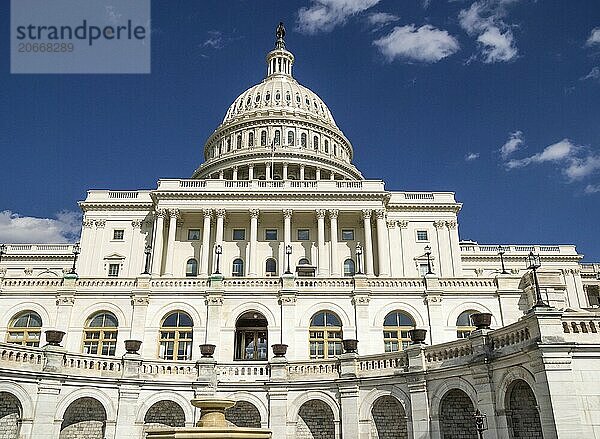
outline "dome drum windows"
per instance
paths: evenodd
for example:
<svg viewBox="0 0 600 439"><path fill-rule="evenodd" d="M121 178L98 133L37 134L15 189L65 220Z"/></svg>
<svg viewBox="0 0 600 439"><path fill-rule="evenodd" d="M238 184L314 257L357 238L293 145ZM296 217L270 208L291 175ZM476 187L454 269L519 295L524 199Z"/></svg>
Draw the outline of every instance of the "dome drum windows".
<svg viewBox="0 0 600 439"><path fill-rule="evenodd" d="M267 144L267 134L266 130L262 130L261 133L261 146L266 146Z"/></svg>
<svg viewBox="0 0 600 439"><path fill-rule="evenodd" d="M293 131L288 131L287 140L288 145L291 146L295 146L295 135Z"/></svg>
<svg viewBox="0 0 600 439"><path fill-rule="evenodd" d="M300 145L302 148L306 148L307 146L307 134L305 133L301 133L300 140Z"/></svg>
<svg viewBox="0 0 600 439"><path fill-rule="evenodd" d="M100 312L89 318L84 329L83 344L83 352L89 354L111 356L115 355L118 330L118 320L114 314L107 312Z"/></svg>
<svg viewBox="0 0 600 439"><path fill-rule="evenodd" d="M191 360L193 332L193 322L191 318L188 314L181 311L176 311L166 316L161 325L159 339L159 358L167 360Z"/></svg>
<svg viewBox="0 0 600 439"><path fill-rule="evenodd" d="M42 321L41 317L36 313L32 311L26 311L14 316L9 325L6 339L7 343L16 344L26 346L39 347L41 333Z"/></svg>
<svg viewBox="0 0 600 439"><path fill-rule="evenodd" d="M401 311L393 311L386 316L384 320L384 326L383 331L385 352L396 352L405 349L410 344L411 340L409 335L409 331L415 328L415 320L408 314Z"/></svg>
<svg viewBox="0 0 600 439"><path fill-rule="evenodd" d="M343 334L341 321L337 315L329 311L320 311L311 317L309 332L309 354L311 359L327 359L342 354L342 342Z"/></svg>
<svg viewBox="0 0 600 439"><path fill-rule="evenodd" d="M279 146L281 143L281 134L280 130L275 130L274 135L274 144L275 146Z"/></svg>
<svg viewBox="0 0 600 439"><path fill-rule="evenodd" d="M248 145L249 147L253 147L254 145L254 134L253 132L249 132L248 135Z"/></svg>
<svg viewBox="0 0 600 439"><path fill-rule="evenodd" d="M236 145L237 149L241 149L242 147L242 135L238 133L236 141Z"/></svg>

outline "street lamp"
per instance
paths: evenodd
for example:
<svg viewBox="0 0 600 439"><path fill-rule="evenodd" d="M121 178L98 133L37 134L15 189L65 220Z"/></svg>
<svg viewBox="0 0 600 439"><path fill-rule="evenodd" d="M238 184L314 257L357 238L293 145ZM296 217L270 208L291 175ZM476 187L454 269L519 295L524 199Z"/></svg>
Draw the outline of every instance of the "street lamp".
<svg viewBox="0 0 600 439"><path fill-rule="evenodd" d="M357 268L356 274L362 274L362 262L361 258L363 250L360 244L361 243L357 243L356 248Z"/></svg>
<svg viewBox="0 0 600 439"><path fill-rule="evenodd" d="M150 262L151 250L152 248L150 244L147 244L144 251L145 255L145 261L144 272L141 274L150 274L149 269L150 271Z"/></svg>
<svg viewBox="0 0 600 439"><path fill-rule="evenodd" d="M526 268L533 270L534 281L536 294L536 302L532 308L541 308L539 307L547 308L550 306L543 301L540 290L539 285L537 274L537 270L541 265L540 256L535 254L532 251L528 254L527 259L528 267Z"/></svg>
<svg viewBox="0 0 600 439"><path fill-rule="evenodd" d="M0 244L0 263L3 255L6 254L6 245L4 244Z"/></svg>
<svg viewBox="0 0 600 439"><path fill-rule="evenodd" d="M292 253L292 246L290 245L286 245L285 250L285 251L287 258L287 267L285 273L286 274L291 274L290 265L290 257Z"/></svg>
<svg viewBox="0 0 600 439"><path fill-rule="evenodd" d="M497 250L500 257L501 263L501 267L502 269L501 274L508 274L508 273L505 268L504 261L503 257L505 253L505 248L501 245L499 245Z"/></svg>
<svg viewBox="0 0 600 439"><path fill-rule="evenodd" d="M487 422L487 418L486 414L482 414L479 409L477 409L473 416L474 416L475 420L476 428L478 433L479 439L484 439L483 432L488 429Z"/></svg>
<svg viewBox="0 0 600 439"><path fill-rule="evenodd" d="M69 273L70 274L76 274L76 264L78 257L78 256L80 253L80 247L79 243L75 243L73 247L72 252L74 256L73 263L72 267Z"/></svg>
<svg viewBox="0 0 600 439"><path fill-rule="evenodd" d="M428 275L433 274L432 268L431 265L431 247L428 245L426 245L424 251L425 249L425 254L427 257L427 264L428 270L426 274Z"/></svg>
<svg viewBox="0 0 600 439"><path fill-rule="evenodd" d="M220 274L220 256L222 253L222 246L219 244L218 243L215 247L215 251L217 259L216 260L216 269L214 274Z"/></svg>

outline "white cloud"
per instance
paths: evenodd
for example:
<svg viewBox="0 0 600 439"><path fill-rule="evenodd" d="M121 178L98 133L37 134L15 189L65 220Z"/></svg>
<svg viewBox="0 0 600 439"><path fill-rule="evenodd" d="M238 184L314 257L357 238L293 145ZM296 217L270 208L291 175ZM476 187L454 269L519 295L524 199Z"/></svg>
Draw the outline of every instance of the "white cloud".
<svg viewBox="0 0 600 439"><path fill-rule="evenodd" d="M499 150L501 155L504 160L513 153L520 149L524 142L523 139L523 135L522 131L518 130L509 134L509 138L505 144Z"/></svg>
<svg viewBox="0 0 600 439"><path fill-rule="evenodd" d="M580 78L580 80L599 80L600 82L600 67L596 66L592 68L592 70L585 76Z"/></svg>
<svg viewBox="0 0 600 439"><path fill-rule="evenodd" d="M579 180L588 176L600 170L600 155L589 154L583 157L575 157L570 160L567 167L564 170L565 175L571 180Z"/></svg>
<svg viewBox="0 0 600 439"><path fill-rule="evenodd" d="M56 243L73 242L79 238L81 226L81 216L80 212L64 211L57 213L55 219L30 217L22 216L9 210L0 212L0 242L11 243Z"/></svg>
<svg viewBox="0 0 600 439"><path fill-rule="evenodd" d="M514 159L507 162L506 165L509 169L523 167L533 164L537 164L547 162L554 162L564 160L573 157L578 147L572 143L569 139L563 139L563 140L547 147L540 153L521 159Z"/></svg>
<svg viewBox="0 0 600 439"><path fill-rule="evenodd" d="M417 61L429 63L436 62L453 54L458 51L460 47L458 41L445 30L440 30L430 25L426 25L416 28L415 25L405 25L407 26L396 27L387 35L373 42L373 43L384 56L390 62L396 59L403 59L411 61Z"/></svg>
<svg viewBox="0 0 600 439"><path fill-rule="evenodd" d="M476 153L470 152L465 155L465 161L473 161L479 158L480 157L480 153Z"/></svg>
<svg viewBox="0 0 600 439"><path fill-rule="evenodd" d="M373 32L381 29L387 25L394 22L398 21L399 17L393 14L388 13L384 12L374 12L367 15L367 21L373 28Z"/></svg>
<svg viewBox="0 0 600 439"><path fill-rule="evenodd" d="M206 47L214 49L222 49L225 45L225 41L222 32L213 30L207 32L208 38L202 43L202 47Z"/></svg>
<svg viewBox="0 0 600 439"><path fill-rule="evenodd" d="M590 194L600 193L600 184L597 184L595 185L590 184L586 186L584 190L585 193Z"/></svg>
<svg viewBox="0 0 600 439"><path fill-rule="evenodd" d="M600 27L596 27L591 31L590 35L587 40L586 43L587 46L591 46L595 45L600 44Z"/></svg>
<svg viewBox="0 0 600 439"><path fill-rule="evenodd" d="M331 32L337 25L342 25L351 17L365 11L379 3L380 0L311 0L311 7L303 7L298 10L297 28L300 32L308 34L315 34L321 32Z"/></svg>
<svg viewBox="0 0 600 439"><path fill-rule="evenodd" d="M506 8L509 4L517 2L519 0L481 0L473 3L470 8L461 10L459 14L459 22L462 28L471 36L477 35L477 41L480 48L482 59L484 63L507 62L513 60L518 56L518 52L510 26L503 20L506 15Z"/></svg>

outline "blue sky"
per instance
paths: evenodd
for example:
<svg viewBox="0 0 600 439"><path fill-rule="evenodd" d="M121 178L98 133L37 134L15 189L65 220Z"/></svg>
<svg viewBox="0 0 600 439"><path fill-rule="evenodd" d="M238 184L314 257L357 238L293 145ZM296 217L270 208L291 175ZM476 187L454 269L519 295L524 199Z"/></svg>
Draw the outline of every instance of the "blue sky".
<svg viewBox="0 0 600 439"><path fill-rule="evenodd" d="M484 243L575 243L587 261L600 261L600 4L595 0L562 1L506 0L384 0L218 1L152 1L152 73L148 75L10 75L9 1L0 2L0 149L2 156L0 183L0 241L68 240L78 233L77 201L84 199L88 189L154 189L158 178L189 177L202 160L202 146L238 94L265 77L264 55L273 47L275 25L281 20L287 24L287 47L296 55L295 77L322 97L355 149L355 163L367 178L384 179L388 190L454 191L464 205L460 217L460 237Z"/></svg>

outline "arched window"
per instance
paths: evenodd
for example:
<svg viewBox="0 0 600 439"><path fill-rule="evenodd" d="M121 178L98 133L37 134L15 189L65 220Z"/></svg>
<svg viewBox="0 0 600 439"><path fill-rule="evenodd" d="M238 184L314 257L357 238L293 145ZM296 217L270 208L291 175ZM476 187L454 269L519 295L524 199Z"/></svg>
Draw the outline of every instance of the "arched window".
<svg viewBox="0 0 600 439"><path fill-rule="evenodd" d="M319 140L318 136L314 136L313 143L314 150L318 150L319 148Z"/></svg>
<svg viewBox="0 0 600 439"><path fill-rule="evenodd" d="M114 356L116 348L118 320L115 315L109 312L102 311L91 316L88 320L84 329L83 346L83 352L87 354L94 354Z"/></svg>
<svg viewBox="0 0 600 439"><path fill-rule="evenodd" d="M254 145L254 134L253 132L249 132L248 135L248 145L249 147L253 147Z"/></svg>
<svg viewBox="0 0 600 439"><path fill-rule="evenodd" d="M268 354L267 331L267 320L261 313L254 311L243 313L236 321L235 360L254 360L263 361L267 360Z"/></svg>
<svg viewBox="0 0 600 439"><path fill-rule="evenodd" d="M295 138L294 133L293 131L288 131L287 142L289 146L294 146L295 142Z"/></svg>
<svg viewBox="0 0 600 439"><path fill-rule="evenodd" d="M228 138L227 141L227 152L230 152L231 150L231 138Z"/></svg>
<svg viewBox="0 0 600 439"><path fill-rule="evenodd" d="M17 314L10 322L7 335L7 343L29 346L39 347L42 322L41 316L33 311L24 311L24 312Z"/></svg>
<svg viewBox="0 0 600 439"><path fill-rule="evenodd" d="M241 149L242 147L242 136L241 134L237 136L237 149Z"/></svg>
<svg viewBox="0 0 600 439"><path fill-rule="evenodd" d="M301 146L302 148L306 148L307 146L307 134L305 133L301 133Z"/></svg>
<svg viewBox="0 0 600 439"><path fill-rule="evenodd" d="M275 276L277 273L277 264L275 259L273 258L268 258L265 263L265 272L267 276Z"/></svg>
<svg viewBox="0 0 600 439"><path fill-rule="evenodd" d="M191 318L187 313L180 311L176 311L167 315L161 323L160 334L159 357L166 360L191 360L192 348L192 340L193 322Z"/></svg>
<svg viewBox="0 0 600 439"><path fill-rule="evenodd" d="M197 276L198 272L198 263L196 259L192 258L187 261L186 266L186 276L188 277Z"/></svg>
<svg viewBox="0 0 600 439"><path fill-rule="evenodd" d="M344 272L344 276L354 276L355 272L355 264L353 260L351 259L346 259L343 266Z"/></svg>
<svg viewBox="0 0 600 439"><path fill-rule="evenodd" d="M401 311L393 311L386 316L384 320L384 325L383 332L384 338L385 352L394 352L402 350L408 346L411 340L409 335L409 331L415 328L415 320L408 314Z"/></svg>
<svg viewBox="0 0 600 439"><path fill-rule="evenodd" d="M302 258L298 261L298 265L310 265L310 261L306 258Z"/></svg>
<svg viewBox="0 0 600 439"><path fill-rule="evenodd" d="M281 142L281 133L279 130L275 130L274 135L274 145L279 146Z"/></svg>
<svg viewBox="0 0 600 439"><path fill-rule="evenodd" d="M311 317L309 332L309 351L311 359L320 359L331 358L342 353L342 325L338 316L330 311L320 311Z"/></svg>
<svg viewBox="0 0 600 439"><path fill-rule="evenodd" d="M472 321L471 316L480 311L472 310L468 310L461 313L457 319L456 325L457 327L457 338L467 338L470 334L475 328Z"/></svg>
<svg viewBox="0 0 600 439"><path fill-rule="evenodd" d="M267 102L270 101L270 93L268 90L265 97L265 99Z"/></svg>
<svg viewBox="0 0 600 439"><path fill-rule="evenodd" d="M267 134L266 130L262 130L261 133L261 146L266 146L267 142Z"/></svg>
<svg viewBox="0 0 600 439"><path fill-rule="evenodd" d="M325 153L329 153L329 140L325 139L324 142L324 151Z"/></svg>
<svg viewBox="0 0 600 439"><path fill-rule="evenodd" d="M232 276L239 277L240 277L244 275L244 263L242 259L241 258L237 258L233 260L232 269Z"/></svg>

